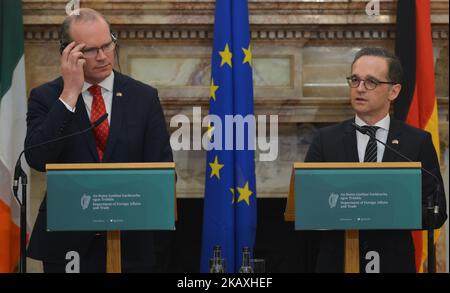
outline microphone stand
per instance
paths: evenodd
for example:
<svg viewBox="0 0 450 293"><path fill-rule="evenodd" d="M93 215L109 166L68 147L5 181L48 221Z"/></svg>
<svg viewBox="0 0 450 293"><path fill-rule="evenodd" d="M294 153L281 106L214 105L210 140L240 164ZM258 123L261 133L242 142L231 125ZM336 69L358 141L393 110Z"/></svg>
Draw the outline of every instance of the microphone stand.
<svg viewBox="0 0 450 293"><path fill-rule="evenodd" d="M425 168L422 167L420 168L435 179L437 184L435 192L430 196L428 200L427 213L428 222L427 233L428 255L427 259L428 273L436 273L436 253L434 241L434 223L436 222L436 218L439 212L438 198L440 191L440 183L437 177ZM374 139L399 156L409 162L413 162L414 161L399 152L387 144L383 142L378 139L368 131L363 128L352 121L352 124L356 129L358 131L369 136L372 139Z"/></svg>
<svg viewBox="0 0 450 293"><path fill-rule="evenodd" d="M102 123L108 116L107 112L93 123L92 122L91 126L83 130L73 133L54 139L33 145L26 148L20 153L15 167L13 185L13 193L15 198L17 202L20 207L20 245L19 268L19 273L26 273L26 250L27 240L26 238L27 232L27 182L28 182L26 173L24 171L21 166L21 157L25 152L48 144L53 143L78 135L85 133L93 129ZM19 181L21 182L22 188L22 196L20 199L18 195Z"/></svg>
<svg viewBox="0 0 450 293"><path fill-rule="evenodd" d="M21 160L22 152L19 156L15 169L15 173L13 185L13 193L17 203L20 207L20 248L19 269L19 273L26 273L26 246L27 238L26 240L27 230L27 182L28 182L26 173L24 171L21 166ZM21 199L18 195L19 178L22 186L21 194L22 193Z"/></svg>

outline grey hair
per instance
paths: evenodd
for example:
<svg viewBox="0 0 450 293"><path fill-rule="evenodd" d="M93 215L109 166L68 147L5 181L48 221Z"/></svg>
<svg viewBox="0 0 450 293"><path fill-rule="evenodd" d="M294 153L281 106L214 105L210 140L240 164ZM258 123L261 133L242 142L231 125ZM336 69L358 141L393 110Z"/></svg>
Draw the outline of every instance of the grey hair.
<svg viewBox="0 0 450 293"><path fill-rule="evenodd" d="M94 21L98 19L103 19L108 25L111 33L111 28L109 23L103 15L95 10L88 8L82 8L75 11L64 19L60 29L60 44L67 44L73 41L72 40L70 34L70 28L73 22L90 22Z"/></svg>

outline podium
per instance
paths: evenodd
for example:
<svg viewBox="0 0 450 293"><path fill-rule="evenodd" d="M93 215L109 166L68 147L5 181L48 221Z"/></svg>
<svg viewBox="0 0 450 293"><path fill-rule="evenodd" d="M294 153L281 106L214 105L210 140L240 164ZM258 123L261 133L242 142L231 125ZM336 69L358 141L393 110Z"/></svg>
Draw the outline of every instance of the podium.
<svg viewBox="0 0 450 293"><path fill-rule="evenodd" d="M120 230L175 230L176 212L175 169L175 163L85 163L81 164L47 164L47 231L107 231L107 265L106 272L111 273L121 273L121 257Z"/></svg>
<svg viewBox="0 0 450 293"><path fill-rule="evenodd" d="M284 216L286 221L295 221L295 230L345 230L345 255L344 272L355 273L359 272L359 230L382 229L422 229L422 213L421 162L386 162L384 163L294 163L290 183L288 198Z"/></svg>

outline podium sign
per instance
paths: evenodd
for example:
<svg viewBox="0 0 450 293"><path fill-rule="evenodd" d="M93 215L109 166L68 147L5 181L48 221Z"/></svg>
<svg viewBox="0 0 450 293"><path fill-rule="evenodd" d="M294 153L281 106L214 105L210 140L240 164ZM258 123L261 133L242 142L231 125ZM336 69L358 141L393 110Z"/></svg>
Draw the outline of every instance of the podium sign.
<svg viewBox="0 0 450 293"><path fill-rule="evenodd" d="M420 167L410 168L386 168L386 163L379 163L365 164L361 169L358 164L305 164L298 164L295 169L295 230L344 230L355 229L359 230L382 229L422 229L421 178L421 172Z"/></svg>
<svg viewBox="0 0 450 293"><path fill-rule="evenodd" d="M139 164L127 164L127 168L120 169L120 164L108 164L111 168L86 170L86 164L82 164L82 170L73 169L69 170L57 164L58 169L47 168L47 183L48 187L47 204L47 227L49 231L79 231L130 230L175 230L175 197L175 172L173 168L156 168L148 169Z"/></svg>

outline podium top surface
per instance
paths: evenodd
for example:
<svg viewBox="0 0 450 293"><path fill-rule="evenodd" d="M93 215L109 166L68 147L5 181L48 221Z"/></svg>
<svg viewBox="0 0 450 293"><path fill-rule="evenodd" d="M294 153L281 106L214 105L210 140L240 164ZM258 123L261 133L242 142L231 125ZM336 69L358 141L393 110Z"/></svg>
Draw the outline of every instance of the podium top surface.
<svg viewBox="0 0 450 293"><path fill-rule="evenodd" d="M323 163L302 163L293 163L293 168L296 169L353 169L372 168L370 169L377 168L392 169L401 168L421 168L421 162L392 162L370 163L349 162L341 163L343 162Z"/></svg>
<svg viewBox="0 0 450 293"><path fill-rule="evenodd" d="M175 162L157 162L155 163L92 163L70 164L46 164L46 171L57 170L100 170L123 169L175 169Z"/></svg>

